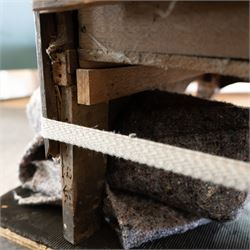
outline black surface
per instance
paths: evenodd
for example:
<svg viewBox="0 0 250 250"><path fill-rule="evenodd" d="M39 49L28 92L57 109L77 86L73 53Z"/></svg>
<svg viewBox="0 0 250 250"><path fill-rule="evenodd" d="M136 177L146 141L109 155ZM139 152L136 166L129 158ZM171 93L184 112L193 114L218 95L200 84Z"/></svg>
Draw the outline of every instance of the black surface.
<svg viewBox="0 0 250 250"><path fill-rule="evenodd" d="M115 233L108 225L104 223L100 231L98 232L88 240L77 246L73 246L63 238L62 229L61 207L53 206L18 206L13 197L13 192L11 191L1 197L1 203L2 207L7 207L1 209L1 227L7 228L20 235L43 244L54 249L84 249L88 248L92 249L105 248L121 248L117 237ZM179 235L175 235L162 239L144 244L140 248L185 249L185 248L194 249L250 249L250 204L248 204L239 219L225 223L219 223L213 222L207 225L199 227L195 229ZM24 190L18 188L14 191L24 194Z"/></svg>
<svg viewBox="0 0 250 250"><path fill-rule="evenodd" d="M7 228L20 235L47 246L56 249L85 249L90 248L94 249L103 248L120 248L119 240L114 232L108 225L104 224L101 230L92 237L81 244L74 246L68 242L63 237L63 228L61 207L49 205L37 206L17 205L16 201L13 198L13 191L1 196L1 203L2 207L9 206L6 208L1 209L1 227ZM18 187L15 192L24 196L29 192Z"/></svg>

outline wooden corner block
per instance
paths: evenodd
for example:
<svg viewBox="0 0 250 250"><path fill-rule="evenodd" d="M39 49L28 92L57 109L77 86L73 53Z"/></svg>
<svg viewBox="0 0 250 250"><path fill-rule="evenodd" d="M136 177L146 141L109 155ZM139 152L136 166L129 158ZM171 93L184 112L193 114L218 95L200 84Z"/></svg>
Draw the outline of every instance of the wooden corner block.
<svg viewBox="0 0 250 250"><path fill-rule="evenodd" d="M181 70L173 69L165 70L160 68L141 66L126 66L124 67L120 67L100 69L77 69L77 96L78 104L90 105L107 102L110 100L147 90L158 89L171 91L174 85L170 83L181 81L201 74L202 73L186 70Z"/></svg>
<svg viewBox="0 0 250 250"><path fill-rule="evenodd" d="M89 76L91 69L78 69L76 70L77 88L77 103L79 104L90 105L90 85Z"/></svg>
<svg viewBox="0 0 250 250"><path fill-rule="evenodd" d="M65 51L56 53L52 62L52 71L54 83L60 86L69 86L73 84L75 79L74 74L77 67L77 55L75 50L67 50Z"/></svg>
<svg viewBox="0 0 250 250"><path fill-rule="evenodd" d="M68 75L66 72L66 67L67 69L66 62L66 57L64 52L60 52L62 53L57 53L54 55L55 59L53 60L52 67L53 81L54 79L55 84L63 86L66 86L68 82Z"/></svg>

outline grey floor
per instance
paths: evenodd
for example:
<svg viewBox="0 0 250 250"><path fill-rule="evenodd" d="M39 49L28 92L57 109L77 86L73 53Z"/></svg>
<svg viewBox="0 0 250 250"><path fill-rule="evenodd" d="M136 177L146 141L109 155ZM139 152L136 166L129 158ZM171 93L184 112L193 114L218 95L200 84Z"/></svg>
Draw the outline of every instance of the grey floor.
<svg viewBox="0 0 250 250"><path fill-rule="evenodd" d="M18 164L27 144L33 137L33 132L29 125L26 117L25 108L28 99L23 99L21 100L16 100L4 102L0 102L0 196L19 185L20 185L18 178Z"/></svg>
<svg viewBox="0 0 250 250"><path fill-rule="evenodd" d="M20 99L22 100L4 101L0 102L0 196L12 189L16 187L20 184L18 177L18 164L27 144L33 137L33 133L29 125L26 117L25 108L28 99ZM27 248L21 246L7 239L0 237L0 250L8 249L9 250L23 250Z"/></svg>

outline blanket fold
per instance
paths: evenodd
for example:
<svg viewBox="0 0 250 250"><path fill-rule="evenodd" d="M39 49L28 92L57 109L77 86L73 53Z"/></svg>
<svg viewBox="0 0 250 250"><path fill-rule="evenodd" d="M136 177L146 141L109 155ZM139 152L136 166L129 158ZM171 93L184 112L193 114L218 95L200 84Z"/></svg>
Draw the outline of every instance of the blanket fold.
<svg viewBox="0 0 250 250"><path fill-rule="evenodd" d="M227 188L158 169L108 156L107 183L106 194L103 209L106 220L115 228L125 249L138 246L147 241L156 239L176 233L180 233L206 223L211 219L222 220L234 219L239 213L247 197L246 193ZM131 96L128 103L113 120L110 129L126 135L133 133L138 137L177 146L249 162L249 114L248 110L230 104L208 101L188 96L157 91L150 91ZM26 197L21 197L15 194L15 198L22 204L61 204L61 176L60 159L45 159L43 138L37 136L28 147L21 161L19 175L24 187L33 191L33 195ZM41 111L39 95L36 93L28 107L28 116L32 125L39 135Z"/></svg>

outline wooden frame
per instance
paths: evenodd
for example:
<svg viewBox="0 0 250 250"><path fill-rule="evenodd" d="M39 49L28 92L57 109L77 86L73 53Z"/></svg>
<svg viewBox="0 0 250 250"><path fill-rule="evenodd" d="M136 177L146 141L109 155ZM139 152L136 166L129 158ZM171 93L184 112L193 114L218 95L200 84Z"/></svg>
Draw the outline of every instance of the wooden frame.
<svg viewBox="0 0 250 250"><path fill-rule="evenodd" d="M195 56L200 57L238 59L247 60L249 57L249 19L248 2L199 2L195 1L187 2L177 1L174 5L169 2L142 2L138 2L113 2L109 4L97 6L87 6L79 10L79 47L84 50L84 54L91 60L98 60L99 53L106 56L106 58L113 62L122 61L129 64L139 63L129 56L130 54L148 54L148 60L153 61L157 59L152 56L161 54L170 55Z"/></svg>
<svg viewBox="0 0 250 250"><path fill-rule="evenodd" d="M121 97L145 90L157 88L163 90L182 92L190 81L205 73L212 73L230 75L249 80L249 46L245 32L249 32L248 13L248 2L240 2L227 4L207 2L203 4L197 3L179 3L175 6L162 2L132 3L112 3L85 5L86 1L82 0L56 2L41 0L34 0L37 35L38 66L40 73L43 116L52 119L100 129L108 129L109 121L123 103L115 100L116 106L109 107L109 101ZM62 186L63 194L62 201L63 211L64 235L67 240L74 244L92 235L99 227L99 208L102 198L105 179L106 159L103 155L69 145L52 141L46 141L46 153L55 156L61 155L62 169ZM230 44L224 42L220 38L217 44L212 41L216 34L220 34L225 39L230 40ZM181 32L187 19L190 33ZM209 21L205 18L204 5L209 9ZM199 26L204 30L197 31L197 20L200 20ZM228 20L231 15L237 16L232 20ZM242 44L237 49L234 45L238 43ZM197 35L197 42L193 39ZM217 27L212 26L216 22Z"/></svg>
<svg viewBox="0 0 250 250"><path fill-rule="evenodd" d="M122 67L95 69L77 69L77 95L79 104L90 105L101 103L105 103L111 100L130 95L139 92L156 89L167 91L172 91L179 92L180 90L175 83L182 81L191 82L193 78L197 77L202 74L201 72L186 70L177 70L175 69L165 70L153 67L135 66L126 67ZM183 89L181 89L182 93Z"/></svg>
<svg viewBox="0 0 250 250"><path fill-rule="evenodd" d="M68 56L66 61L61 60L63 56L68 54L68 50L74 55L75 43L72 23L75 16L75 12L66 12L58 14L42 14L36 13L38 60L41 82L42 103L43 109L43 116L52 119L59 120L91 127L98 124L100 129L107 129L107 105L103 104L92 106L77 105L76 94L75 71L76 61L74 56ZM63 207L64 235L67 240L74 244L92 235L99 227L99 205L102 198L102 192L104 185L104 178L106 161L104 156L87 150L80 149L71 145L61 144L59 148L59 143L52 141L46 141L47 154L55 156L60 154L62 165L62 188L63 192L62 203ZM56 49L57 43L59 47ZM64 39L61 44L62 38Z"/></svg>

